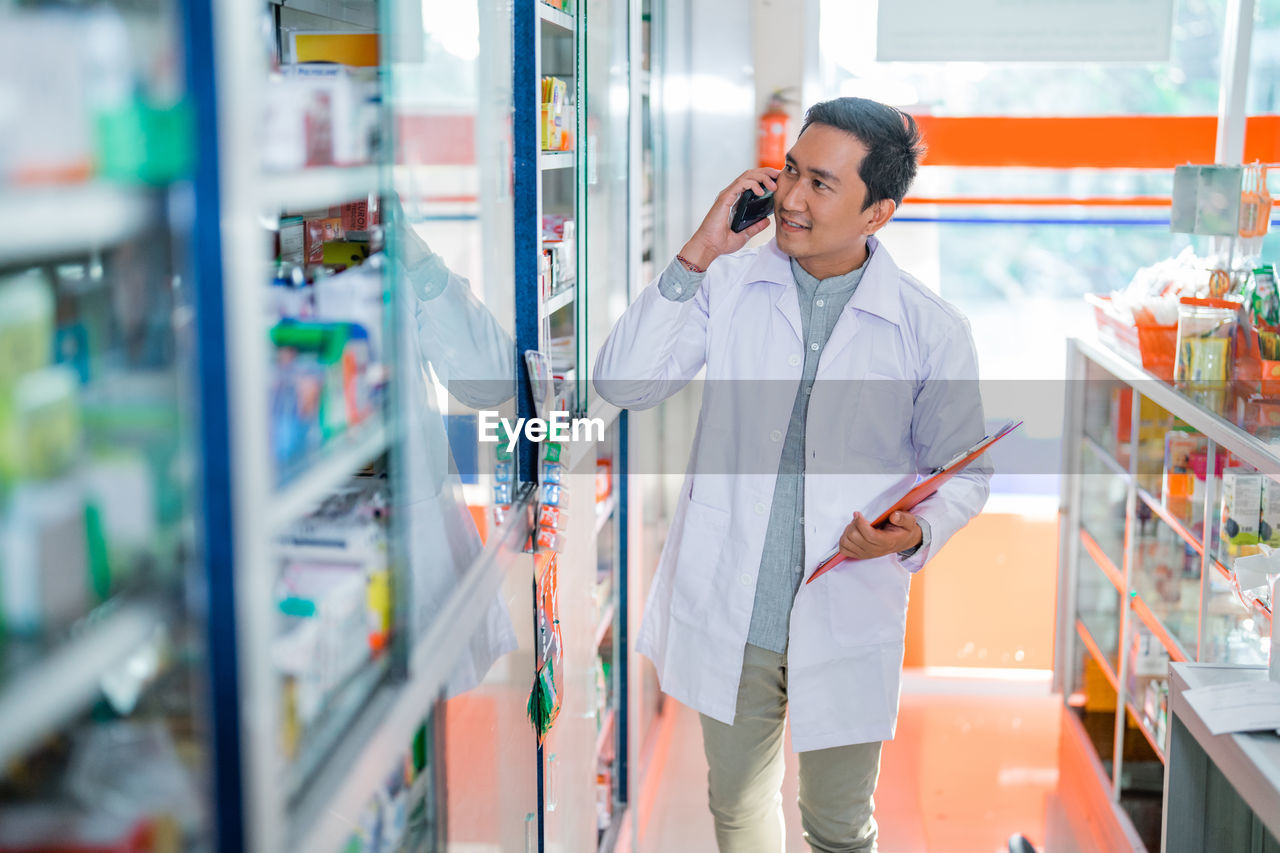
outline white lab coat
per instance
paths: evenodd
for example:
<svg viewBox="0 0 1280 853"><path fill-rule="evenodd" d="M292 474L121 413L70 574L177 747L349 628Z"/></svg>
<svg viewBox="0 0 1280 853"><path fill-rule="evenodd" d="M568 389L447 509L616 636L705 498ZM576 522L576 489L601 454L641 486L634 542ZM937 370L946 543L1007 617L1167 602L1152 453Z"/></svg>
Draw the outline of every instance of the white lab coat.
<svg viewBox="0 0 1280 853"><path fill-rule="evenodd" d="M399 409L399 422L403 430L403 486L397 511L404 513L411 573L412 595L410 630L419 638L438 620L449 616L440 610L481 551L481 538L466 503L439 407L426 373L429 366L454 398L476 408L501 406L513 396L514 343L485 306L475 297L467 280L449 271L441 262L430 270L430 276L447 276L448 282L436 297L425 302L417 298L409 282L412 275L397 264L396 311L400 336L400 369L405 393ZM494 662L519 646L506 604L499 594L492 603L480 627L472 634L445 688L446 696L457 696L479 685Z"/></svg>
<svg viewBox="0 0 1280 853"><path fill-rule="evenodd" d="M706 367L703 401L690 464L649 598L637 646L655 665L665 693L711 717L731 725L782 444L802 372L805 343L790 260L774 243L722 257L712 264L695 299L671 302L652 283L621 317L597 356L595 382L601 395L620 407L649 408L675 393ZM985 434L975 352L966 318L896 266L887 251L871 238L868 265L822 352L808 410L805 448L804 577L831 551L856 509L873 519L910 486L916 476L942 464ZM793 605L787 654L789 713L796 752L891 739L897 722L909 579L986 501L991 470L984 458L915 509L931 528L931 544L908 559L896 555L845 564L799 590Z"/></svg>

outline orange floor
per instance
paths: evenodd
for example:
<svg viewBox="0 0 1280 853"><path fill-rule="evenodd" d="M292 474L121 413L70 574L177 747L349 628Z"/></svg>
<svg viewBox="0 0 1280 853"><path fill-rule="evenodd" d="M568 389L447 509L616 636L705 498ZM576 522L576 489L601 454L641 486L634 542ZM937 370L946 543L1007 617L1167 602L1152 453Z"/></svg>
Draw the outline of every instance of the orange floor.
<svg viewBox="0 0 1280 853"><path fill-rule="evenodd" d="M929 676L910 670L905 678L897 738L885 747L876 799L881 851L888 853L995 853L1006 850L1009 836L1020 831L1042 848L1048 814L1058 780L1058 733L1062 701L1049 693L1046 681L1001 681ZM640 852L715 853L713 827L707 807L705 763L697 714L676 704L671 741L655 803L640 837ZM797 782L794 759L790 759L783 791L787 826L786 853L806 853L796 803Z"/></svg>

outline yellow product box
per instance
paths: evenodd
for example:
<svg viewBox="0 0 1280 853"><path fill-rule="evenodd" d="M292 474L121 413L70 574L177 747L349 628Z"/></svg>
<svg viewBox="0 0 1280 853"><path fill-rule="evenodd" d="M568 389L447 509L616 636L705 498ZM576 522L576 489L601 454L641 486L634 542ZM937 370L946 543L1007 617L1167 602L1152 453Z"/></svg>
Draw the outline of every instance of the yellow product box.
<svg viewBox="0 0 1280 853"><path fill-rule="evenodd" d="M555 77L543 77L542 82L542 108L541 147L545 150L559 150L563 148L568 96L568 85L566 81Z"/></svg>

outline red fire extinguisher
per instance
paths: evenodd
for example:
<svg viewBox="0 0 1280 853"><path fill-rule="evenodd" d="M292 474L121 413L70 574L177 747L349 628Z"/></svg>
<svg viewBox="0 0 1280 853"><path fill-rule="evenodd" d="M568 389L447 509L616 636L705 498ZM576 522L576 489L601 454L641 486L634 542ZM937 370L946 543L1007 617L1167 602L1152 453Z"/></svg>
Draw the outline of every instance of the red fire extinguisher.
<svg viewBox="0 0 1280 853"><path fill-rule="evenodd" d="M786 89L779 89L771 94L765 112L760 116L758 130L758 165L781 170L785 164L785 158L789 136L789 116L785 108L789 100L785 95Z"/></svg>

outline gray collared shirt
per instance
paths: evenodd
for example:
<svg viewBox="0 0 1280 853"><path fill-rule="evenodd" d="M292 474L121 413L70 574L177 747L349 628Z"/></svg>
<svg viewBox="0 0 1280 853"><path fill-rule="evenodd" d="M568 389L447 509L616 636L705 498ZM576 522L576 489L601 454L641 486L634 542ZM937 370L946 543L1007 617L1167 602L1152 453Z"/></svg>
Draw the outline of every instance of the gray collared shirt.
<svg viewBox="0 0 1280 853"><path fill-rule="evenodd" d="M796 284L804 343L804 365L782 450L755 593L752 616L747 643L779 653L786 652L792 604L803 578L804 554L804 446L808 401L822 353L840 315L858 286L867 264L841 276L818 280L791 258L791 267ZM684 301L695 296L705 274L692 273L675 259L659 278L659 290L666 299ZM922 530L927 541L928 530Z"/></svg>

